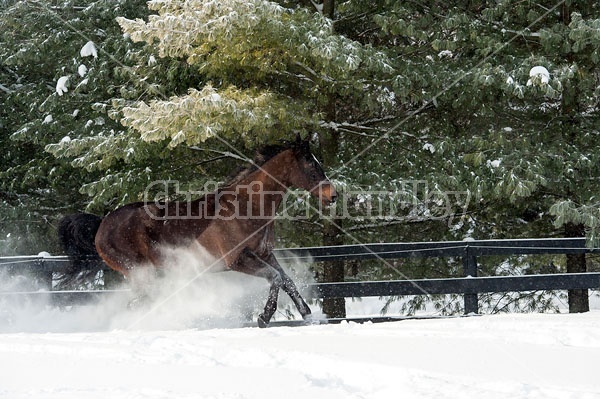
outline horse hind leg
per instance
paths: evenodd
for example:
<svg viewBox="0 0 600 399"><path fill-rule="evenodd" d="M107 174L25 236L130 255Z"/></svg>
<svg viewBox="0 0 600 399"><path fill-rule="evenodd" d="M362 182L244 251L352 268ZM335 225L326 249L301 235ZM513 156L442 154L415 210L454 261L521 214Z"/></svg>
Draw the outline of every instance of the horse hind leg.
<svg viewBox="0 0 600 399"><path fill-rule="evenodd" d="M281 278L278 276L271 281L271 285L267 302L262 313L258 317L257 322L259 327L263 328L267 327L272 317L277 309L278 296L279 290L281 286Z"/></svg>
<svg viewBox="0 0 600 399"><path fill-rule="evenodd" d="M263 312L257 318L258 326L262 328L267 327L270 321L277 309L279 291L283 284L283 279L279 272L263 261L259 258L254 258L252 262L257 262L260 266L260 268L254 271L252 274L258 277L266 278L270 285L269 294Z"/></svg>
<svg viewBox="0 0 600 399"><path fill-rule="evenodd" d="M279 272L251 251L249 249L245 249L237 260L230 266L231 270L266 279L270 284L269 294L263 312L258 317L258 327L267 327L272 317L277 310L277 306L279 290L283 285L283 281Z"/></svg>

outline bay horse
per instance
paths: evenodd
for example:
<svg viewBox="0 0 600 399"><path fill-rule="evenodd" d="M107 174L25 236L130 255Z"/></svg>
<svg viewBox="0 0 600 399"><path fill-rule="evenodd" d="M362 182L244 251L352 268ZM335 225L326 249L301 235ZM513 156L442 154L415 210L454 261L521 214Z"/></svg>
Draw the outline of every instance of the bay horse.
<svg viewBox="0 0 600 399"><path fill-rule="evenodd" d="M269 294L263 311L258 317L258 327L267 327L277 308L278 295L280 288L289 295L304 320L310 317L311 311L292 280L284 271L273 254L275 237L274 226L276 213L289 187L307 190L326 206L335 201L337 195L335 187L327 178L320 164L310 150L309 142L298 137L295 141L280 145L269 145L260 150L252 164L223 186L193 201L153 202L141 202L125 205L108 214L102 221L95 236L95 247L99 255L108 266L128 277L137 269L146 267L163 268L165 261L165 248L180 248L195 252L199 256L208 253L220 263L221 267L266 279L270 284Z"/></svg>

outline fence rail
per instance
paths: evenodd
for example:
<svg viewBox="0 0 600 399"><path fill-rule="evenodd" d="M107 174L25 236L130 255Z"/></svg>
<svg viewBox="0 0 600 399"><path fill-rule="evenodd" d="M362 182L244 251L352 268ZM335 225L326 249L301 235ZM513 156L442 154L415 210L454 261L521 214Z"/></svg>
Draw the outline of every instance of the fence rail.
<svg viewBox="0 0 600 399"><path fill-rule="evenodd" d="M308 287L313 297L323 298L444 294L464 294L465 313L478 313L478 293L513 292L543 290L564 290L600 288L600 273L547 274L539 275L478 277L477 257L493 256L555 254L577 254L600 253L599 249L587 247L585 238L547 239L492 240L416 243L381 243L327 247L318 247L279 249L275 251L280 262L321 262L345 260L381 260L405 258L428 258L461 257L464 277L458 278L382 281L326 283L313 284ZM60 272L69 265L69 259L64 256L22 256L0 258L0 269L12 274L24 272L33 273L43 279L51 279L53 272ZM47 297L55 303L64 305L93 300L105 295L125 294L128 290L71 291L47 291L32 292L0 292L0 296L12 296Z"/></svg>

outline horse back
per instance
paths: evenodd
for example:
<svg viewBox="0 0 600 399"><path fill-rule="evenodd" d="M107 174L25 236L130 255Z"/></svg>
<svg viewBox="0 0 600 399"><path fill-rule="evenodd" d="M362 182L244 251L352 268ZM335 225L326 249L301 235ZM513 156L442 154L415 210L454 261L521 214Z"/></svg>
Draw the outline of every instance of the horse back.
<svg viewBox="0 0 600 399"><path fill-rule="evenodd" d="M206 229L211 220L204 217L202 213L188 215L188 203L150 203L138 202L125 205L108 214L102 221L95 238L95 245L98 252L108 266L128 276L130 270L139 266L161 266L161 251L166 247L188 247Z"/></svg>

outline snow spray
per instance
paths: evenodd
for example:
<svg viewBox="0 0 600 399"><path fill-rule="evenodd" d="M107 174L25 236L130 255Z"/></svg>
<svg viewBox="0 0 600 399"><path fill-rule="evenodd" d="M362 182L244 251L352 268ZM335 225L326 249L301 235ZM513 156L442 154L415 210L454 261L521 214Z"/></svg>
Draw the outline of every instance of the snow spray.
<svg viewBox="0 0 600 399"><path fill-rule="evenodd" d="M114 288L132 289L130 293L105 295L97 301L85 305L57 306L45 300L27 298L19 295L0 297L0 333L13 332L71 332L125 330L155 330L229 328L252 324L266 303L269 287L267 280L228 270L198 245L187 248L163 248L164 266L158 270L152 267L138 267L123 286ZM283 254L283 267L296 283L303 296L310 296L305 288L314 280L307 263L298 261L290 254ZM22 292L39 290L32 276L0 276L0 292ZM287 295L281 291L279 298L279 310L274 319L301 318ZM138 301L134 299L141 294L146 295ZM316 318L323 317L317 309Z"/></svg>

